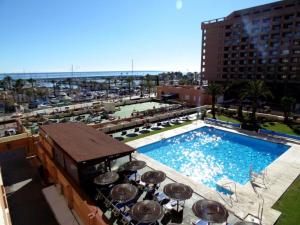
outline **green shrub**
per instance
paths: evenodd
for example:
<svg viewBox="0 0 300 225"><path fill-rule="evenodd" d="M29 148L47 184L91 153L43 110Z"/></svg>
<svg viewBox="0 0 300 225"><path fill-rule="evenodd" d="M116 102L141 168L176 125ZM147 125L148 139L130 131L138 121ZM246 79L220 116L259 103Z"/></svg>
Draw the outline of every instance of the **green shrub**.
<svg viewBox="0 0 300 225"><path fill-rule="evenodd" d="M297 125L291 125L291 128L295 133L300 134L300 124L295 124Z"/></svg>

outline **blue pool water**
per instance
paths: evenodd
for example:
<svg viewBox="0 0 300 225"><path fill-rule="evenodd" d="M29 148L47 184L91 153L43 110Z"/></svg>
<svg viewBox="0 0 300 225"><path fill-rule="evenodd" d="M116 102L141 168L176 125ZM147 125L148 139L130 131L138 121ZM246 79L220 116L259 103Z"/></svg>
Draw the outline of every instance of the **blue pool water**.
<svg viewBox="0 0 300 225"><path fill-rule="evenodd" d="M195 180L204 184L209 187L214 188L217 181L224 177L232 180L241 184L245 184L249 179L250 164L255 172L259 172L265 168L288 149L289 146L261 140L205 126L195 130L179 135L148 145L139 148L138 151L158 161Z"/></svg>

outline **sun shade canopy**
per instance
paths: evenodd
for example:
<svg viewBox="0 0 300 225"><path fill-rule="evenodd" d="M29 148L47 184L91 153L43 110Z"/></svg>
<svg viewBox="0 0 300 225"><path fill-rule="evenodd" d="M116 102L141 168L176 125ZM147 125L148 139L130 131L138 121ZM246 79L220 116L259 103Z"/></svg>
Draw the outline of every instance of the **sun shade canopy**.
<svg viewBox="0 0 300 225"><path fill-rule="evenodd" d="M51 139L55 144L77 163L86 162L86 161L104 159L111 159L127 155L135 151L133 148L119 141L114 139L108 135L91 127L84 124L76 123L62 123L60 124L54 124L41 126L41 130L47 138Z"/></svg>

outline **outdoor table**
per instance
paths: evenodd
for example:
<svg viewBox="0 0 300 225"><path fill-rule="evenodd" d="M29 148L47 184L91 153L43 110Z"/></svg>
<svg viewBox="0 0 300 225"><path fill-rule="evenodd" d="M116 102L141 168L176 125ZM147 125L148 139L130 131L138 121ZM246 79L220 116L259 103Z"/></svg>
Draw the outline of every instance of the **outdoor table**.
<svg viewBox="0 0 300 225"><path fill-rule="evenodd" d="M139 223L153 223L160 219L163 215L164 214L162 206L156 201L150 200L144 200L144 201L136 203L131 209L130 212L131 218Z"/></svg>
<svg viewBox="0 0 300 225"><path fill-rule="evenodd" d="M119 174L115 172L107 172L103 174L101 174L98 176L94 178L94 183L98 185L105 186L105 185L109 185L115 182L119 179Z"/></svg>
<svg viewBox="0 0 300 225"><path fill-rule="evenodd" d="M208 222L208 225L211 223L223 223L227 221L228 216L228 212L224 206L220 203L215 201L203 199L204 200L200 200L193 204L192 209L193 213L199 218Z"/></svg>
<svg viewBox="0 0 300 225"><path fill-rule="evenodd" d="M164 188L163 191L168 197L177 201L177 212L179 209L179 201L184 201L191 198L193 192L192 188L184 184L178 183L169 183L171 184L167 184Z"/></svg>

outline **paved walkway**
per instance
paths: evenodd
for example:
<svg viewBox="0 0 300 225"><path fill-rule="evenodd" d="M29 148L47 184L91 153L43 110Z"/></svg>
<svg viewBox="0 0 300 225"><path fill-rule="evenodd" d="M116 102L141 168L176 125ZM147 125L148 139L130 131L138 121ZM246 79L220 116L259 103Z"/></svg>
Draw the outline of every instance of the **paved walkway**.
<svg viewBox="0 0 300 225"><path fill-rule="evenodd" d="M257 217L259 209L263 203L262 225L273 225L281 214L277 211L271 208L274 204L298 176L300 172L300 146L289 142L284 142L292 147L267 167L268 175L268 189L256 188L257 192L261 194L262 198L258 197L249 181L244 185L236 184L238 201L233 203L232 205L227 204L226 206L228 209L241 219L245 219L248 215L253 215ZM136 153L135 158L147 161L148 166L154 169L165 171L168 177L177 182L189 184L197 194L206 198L216 200L226 204L226 197L219 194L215 191L198 182L196 182L181 174L169 167L162 164L143 154ZM192 124L136 140L128 143L127 144L135 148L159 141L163 138L168 138L206 125L208 125L201 121L194 121ZM224 128L216 127L216 128L238 133L249 136L250 135L245 134L240 131Z"/></svg>
<svg viewBox="0 0 300 225"><path fill-rule="evenodd" d="M59 225L56 220L41 191L43 187L42 182L37 170L31 166L25 157L25 150L15 150L0 153L0 164L3 178L3 182L8 192L7 196L8 204L13 225Z"/></svg>
<svg viewBox="0 0 300 225"><path fill-rule="evenodd" d="M75 214L69 209L66 201L63 195L59 193L55 185L52 185L48 187L43 189L42 191L44 195L56 218L60 225L84 225L80 220L79 218L75 217Z"/></svg>

